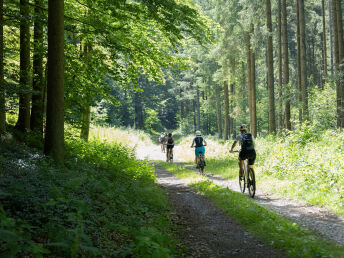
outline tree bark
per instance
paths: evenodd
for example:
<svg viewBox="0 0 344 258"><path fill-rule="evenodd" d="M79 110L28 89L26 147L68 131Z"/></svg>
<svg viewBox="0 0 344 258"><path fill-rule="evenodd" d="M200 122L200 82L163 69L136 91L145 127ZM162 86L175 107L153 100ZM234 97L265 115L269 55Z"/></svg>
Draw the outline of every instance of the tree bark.
<svg viewBox="0 0 344 258"><path fill-rule="evenodd" d="M81 127L80 138L84 140L84 141L88 141L89 135L90 126L91 116L91 106L89 105L85 105L83 108L82 112L81 117L82 126Z"/></svg>
<svg viewBox="0 0 344 258"><path fill-rule="evenodd" d="M285 112L286 128L287 130L291 130L291 122L290 105L289 74L289 58L288 41L287 20L287 9L286 0L282 0L282 22L283 52L283 59L284 83L284 87L286 87L286 97Z"/></svg>
<svg viewBox="0 0 344 258"><path fill-rule="evenodd" d="M16 126L16 128L23 132L30 129L30 102L31 98L30 93L30 40L30 35L29 12L29 0L20 0L20 12L21 16L20 27L20 82L19 105L19 109L18 120Z"/></svg>
<svg viewBox="0 0 344 258"><path fill-rule="evenodd" d="M197 84L196 89L196 130L200 130L200 96L199 87Z"/></svg>
<svg viewBox="0 0 344 258"><path fill-rule="evenodd" d="M215 85L215 93L216 103L217 117L218 131L218 135L219 139L222 139L223 137L222 130L223 132L222 123L222 117L221 102L221 98L220 87L217 85Z"/></svg>
<svg viewBox="0 0 344 258"><path fill-rule="evenodd" d="M227 140L229 139L229 132L230 130L229 125L230 127L229 120L229 103L228 86L228 80L224 81L224 98L225 106L224 123L225 121L224 139Z"/></svg>
<svg viewBox="0 0 344 258"><path fill-rule="evenodd" d="M334 57L334 38L333 21L333 0L329 0L329 15L330 19L329 23L330 29L330 40L331 58L331 74L333 77L334 73L334 62L335 64Z"/></svg>
<svg viewBox="0 0 344 258"><path fill-rule="evenodd" d="M42 0L35 0L35 10L34 33L34 43L33 66L33 89L31 113L30 125L31 129L39 133L43 136L43 92L44 88L43 71L43 25L40 19L41 14L42 16L42 11L39 6L42 6Z"/></svg>
<svg viewBox="0 0 344 258"><path fill-rule="evenodd" d="M142 93L138 91L134 93L135 95L134 100L135 118L135 128L138 129L142 129L144 128L143 115L142 98Z"/></svg>
<svg viewBox="0 0 344 258"><path fill-rule="evenodd" d="M274 85L274 77L273 56L273 50L272 31L271 10L271 4L270 0L266 0L266 6L267 28L268 32L267 47L267 55L268 63L267 61L268 75L268 79L269 111L269 133L273 134L276 132L275 115L275 106Z"/></svg>
<svg viewBox="0 0 344 258"><path fill-rule="evenodd" d="M303 120L302 113L302 89L301 84L302 86L301 79L301 52L300 33L300 23L299 6L299 2L300 1L296 0L296 4L297 22L297 92L299 104L298 106L299 112L299 121L301 124Z"/></svg>
<svg viewBox="0 0 344 258"><path fill-rule="evenodd" d="M251 88L250 86L251 94L251 103L250 120L251 126L250 130L253 136L257 138L257 126L256 107L256 78L255 57L255 52L250 43L250 62L251 60L250 66L251 66L250 70L251 76L250 74ZM254 26L251 22L251 37L254 33Z"/></svg>
<svg viewBox="0 0 344 258"><path fill-rule="evenodd" d="M337 98L338 96L337 105L337 112L338 110L337 119L337 123L339 128L344 128L344 75L343 77L344 69L344 59L343 61L344 55L343 30L342 13L341 2L340 0L335 0L336 4L337 35L338 57L338 63L337 67L338 71L337 92Z"/></svg>
<svg viewBox="0 0 344 258"><path fill-rule="evenodd" d="M230 107L232 113L233 111L234 105L235 89L235 85L233 82L230 86L231 99L230 100ZM234 138L235 136L236 138L236 131L235 129L236 123L235 119L232 114L230 117L230 125L231 129L230 131Z"/></svg>
<svg viewBox="0 0 344 258"><path fill-rule="evenodd" d="M80 138L84 140L84 141L88 141L89 135L90 126L91 118L91 111L90 98L88 95L90 94L86 94L85 100L85 104L84 102L83 105L81 112L81 125ZM89 54L91 50L91 45L88 43L90 42L85 42L84 47L84 58L83 62L87 64L89 63Z"/></svg>
<svg viewBox="0 0 344 258"><path fill-rule="evenodd" d="M45 146L44 150L45 154L51 155L56 163L63 163L64 159L64 0L49 0L48 3L48 71L47 94L47 108L46 123Z"/></svg>
<svg viewBox="0 0 344 258"><path fill-rule="evenodd" d="M300 59L301 75L302 105L302 117L304 120L308 120L308 98L307 81L306 50L306 38L305 25L304 4L304 0L298 0L299 2L299 9L300 25L299 23L300 29Z"/></svg>
<svg viewBox="0 0 344 258"><path fill-rule="evenodd" d="M279 85L278 90L278 100L279 98L278 107L278 120L279 132L281 133L284 126L283 125L283 101L282 96L283 98L282 91L283 78L282 75L282 38L281 9L281 0L278 0L278 16L277 14L278 23L277 21L278 27L278 81Z"/></svg>
<svg viewBox="0 0 344 258"><path fill-rule="evenodd" d="M325 82L328 75L327 57L327 44L326 29L326 25L325 8L325 2L326 1L322 0L322 16L323 34L323 55L324 75L324 80Z"/></svg>
<svg viewBox="0 0 344 258"><path fill-rule="evenodd" d="M4 57L3 50L4 52L3 35L3 0L0 0L0 135L2 135L6 130L6 120L5 99L5 94L4 75Z"/></svg>

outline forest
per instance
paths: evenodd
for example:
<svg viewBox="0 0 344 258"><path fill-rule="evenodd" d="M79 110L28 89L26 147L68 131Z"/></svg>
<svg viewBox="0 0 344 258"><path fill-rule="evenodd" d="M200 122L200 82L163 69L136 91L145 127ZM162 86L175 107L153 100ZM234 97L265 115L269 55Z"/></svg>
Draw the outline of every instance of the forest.
<svg viewBox="0 0 344 258"><path fill-rule="evenodd" d="M176 209L182 202L171 195L171 190L160 181L166 172L183 181L193 191L207 199L237 224L243 233L246 229L259 243L246 256L262 255L259 242L269 257L341 257L344 253L344 132L344 46L342 2L338 0L61 0L0 0L0 256L9 257L195 257L229 257L237 255L244 257L242 243L236 247L220 246L218 250L195 251L204 240L184 215L188 212ZM227 153L242 124L246 124L257 145L256 179L258 191L255 201L231 188L231 182L237 185L238 169L237 156ZM336 218L336 222L316 222L310 216L308 225L275 210L277 206L261 204L272 200L272 195L282 202L288 199L323 209L323 213ZM207 164L205 176L193 171L194 154L190 147L197 130L207 139L206 155ZM160 151L158 135L172 133L176 143L174 164L165 163L165 154ZM317 227L317 223L325 223L328 227L338 225L337 236ZM191 244L184 231L190 227L199 240ZM230 183L224 186L214 181L213 175ZM300 204L298 211L305 216Z"/></svg>

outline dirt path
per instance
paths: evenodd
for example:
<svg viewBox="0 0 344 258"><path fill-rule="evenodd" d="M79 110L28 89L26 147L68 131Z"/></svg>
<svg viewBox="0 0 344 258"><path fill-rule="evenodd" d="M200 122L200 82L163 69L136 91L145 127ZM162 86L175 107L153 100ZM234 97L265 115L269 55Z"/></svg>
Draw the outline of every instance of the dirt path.
<svg viewBox="0 0 344 258"><path fill-rule="evenodd" d="M190 257L283 257L283 254L256 240L253 236L225 214L218 208L212 204L209 200L198 194L183 183L183 181L178 179L160 167L156 167L156 174L158 179L158 183L166 190L173 204L177 219L176 223L182 225L185 229L179 236L183 243L188 249L187 256Z"/></svg>
<svg viewBox="0 0 344 258"><path fill-rule="evenodd" d="M256 196L254 199L256 203L276 213L313 231L323 237L336 242L344 247L344 218L336 215L323 208L303 203L299 201L287 199L265 193L260 190L258 184ZM165 160L165 154L161 153L160 146L146 146L138 149L137 152L142 154L137 156L142 159L155 160ZM239 186L237 180L227 180L223 178L208 174L207 173L208 178L218 185L229 188L234 191L240 192ZM194 166L190 166L180 163L176 163L191 170L195 170ZM175 161L183 161L183 157L175 156ZM179 146L175 146L175 153L182 153L182 151L178 151ZM213 222L212 220L208 221L210 227ZM174 182L171 177L166 177L172 180Z"/></svg>
<svg viewBox="0 0 344 258"><path fill-rule="evenodd" d="M256 203L264 207L277 213L278 214L311 230L323 237L336 242L344 247L344 218L330 212L324 208L318 207L294 200L286 199L268 194L261 191L257 185L257 191L254 199ZM230 189L234 191L240 192L239 185L237 180L226 180L226 179L208 174L206 174L208 178L216 184ZM195 171L194 167L178 163L182 166Z"/></svg>

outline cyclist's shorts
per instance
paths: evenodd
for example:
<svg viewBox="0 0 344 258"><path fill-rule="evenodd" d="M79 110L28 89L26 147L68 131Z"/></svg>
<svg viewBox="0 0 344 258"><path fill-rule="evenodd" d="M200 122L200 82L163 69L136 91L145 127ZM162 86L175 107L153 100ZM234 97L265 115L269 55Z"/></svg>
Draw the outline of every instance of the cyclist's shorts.
<svg viewBox="0 0 344 258"><path fill-rule="evenodd" d="M204 156L205 152L205 147L203 146L199 147L196 147L195 150L195 154L198 158L200 155L199 151L200 153L201 151L201 155Z"/></svg>
<svg viewBox="0 0 344 258"><path fill-rule="evenodd" d="M172 149L174 146L174 144L167 144L166 147L167 145L167 149Z"/></svg>
<svg viewBox="0 0 344 258"><path fill-rule="evenodd" d="M239 159L242 160L248 159L248 165L254 165L255 160L256 158L256 154L255 150L249 150L245 151L241 150L239 154Z"/></svg>

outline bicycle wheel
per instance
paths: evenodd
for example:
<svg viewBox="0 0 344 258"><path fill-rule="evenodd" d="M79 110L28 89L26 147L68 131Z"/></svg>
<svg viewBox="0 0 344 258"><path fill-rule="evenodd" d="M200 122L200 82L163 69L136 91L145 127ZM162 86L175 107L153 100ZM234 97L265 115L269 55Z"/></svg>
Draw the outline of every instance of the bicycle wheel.
<svg viewBox="0 0 344 258"><path fill-rule="evenodd" d="M249 168L248 173L248 187L249 195L253 198L255 195L256 185L255 178L255 174L253 169L251 168Z"/></svg>
<svg viewBox="0 0 344 258"><path fill-rule="evenodd" d="M246 182L245 177L245 173L243 172L241 177L240 175L240 170L239 172L239 184L241 192L244 193L245 191L246 184L245 180Z"/></svg>
<svg viewBox="0 0 344 258"><path fill-rule="evenodd" d="M204 172L204 161L205 160L201 159L199 161L199 171L202 175Z"/></svg>

